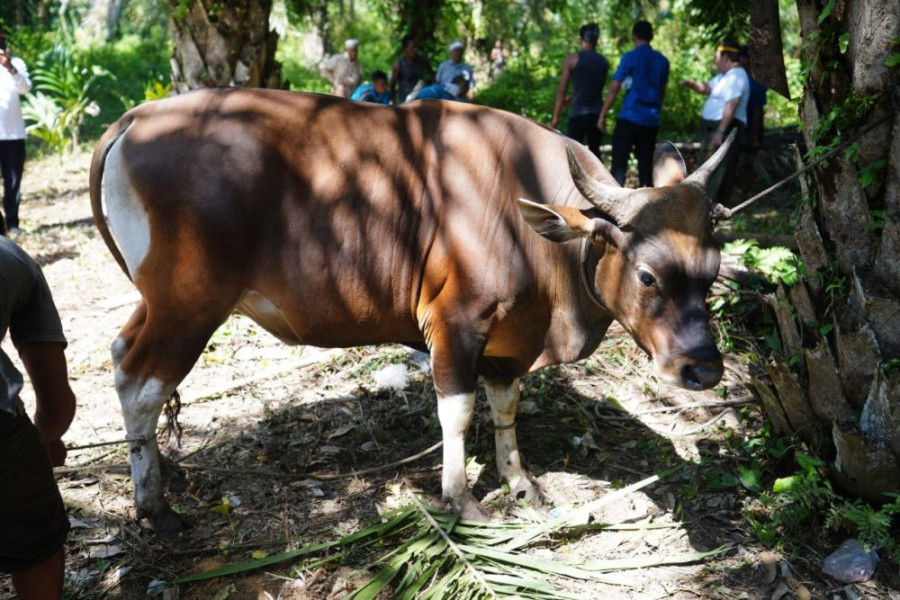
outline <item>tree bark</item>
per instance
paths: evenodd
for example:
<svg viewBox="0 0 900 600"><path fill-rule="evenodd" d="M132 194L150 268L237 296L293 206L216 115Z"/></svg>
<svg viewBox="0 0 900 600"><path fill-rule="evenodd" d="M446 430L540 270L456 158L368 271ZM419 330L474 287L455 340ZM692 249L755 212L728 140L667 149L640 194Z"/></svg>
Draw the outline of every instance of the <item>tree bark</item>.
<svg viewBox="0 0 900 600"><path fill-rule="evenodd" d="M401 0L397 3L399 22L408 26L408 33L414 36L417 43L425 54L434 54L438 48L435 34L445 0Z"/></svg>
<svg viewBox="0 0 900 600"><path fill-rule="evenodd" d="M279 35L269 28L269 15L271 11L271 0L170 0L173 11L170 23L175 49L171 62L173 89L178 93L202 87L219 86L231 86L277 88L281 87L280 65L274 58Z"/></svg>
<svg viewBox="0 0 900 600"><path fill-rule="evenodd" d="M81 23L81 29L87 39L97 42L105 42L115 38L118 33L119 21L122 9L122 0L92 0L87 14Z"/></svg>
<svg viewBox="0 0 900 600"><path fill-rule="evenodd" d="M850 492L869 499L884 500L887 493L900 491L900 202L900 116L895 107L900 67L886 67L887 55L898 50L894 41L900 36L900 19L895 0L838 0L829 16L822 16L827 1L796 0L809 70L800 111L804 134L810 151L843 141L869 123L883 122L858 140L855 155L841 154L814 169L809 186L804 183L799 225L795 238L803 259L807 280L780 292L774 303L784 350L766 365L772 382L753 381L778 427L788 433L799 433L820 455L830 458L834 480ZM778 405L771 408L773 395Z"/></svg>

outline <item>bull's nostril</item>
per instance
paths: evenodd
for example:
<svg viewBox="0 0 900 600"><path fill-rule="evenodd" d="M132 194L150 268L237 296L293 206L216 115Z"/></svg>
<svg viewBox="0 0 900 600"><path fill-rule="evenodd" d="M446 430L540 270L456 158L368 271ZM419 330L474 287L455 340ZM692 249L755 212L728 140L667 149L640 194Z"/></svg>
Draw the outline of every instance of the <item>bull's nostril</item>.
<svg viewBox="0 0 900 600"><path fill-rule="evenodd" d="M681 370L682 384L686 388L698 390L712 387L720 381L723 373L723 368L721 363L697 363L683 366Z"/></svg>
<svg viewBox="0 0 900 600"><path fill-rule="evenodd" d="M693 365L686 365L682 368L681 377L684 386L689 388L696 389L703 385L697 376Z"/></svg>

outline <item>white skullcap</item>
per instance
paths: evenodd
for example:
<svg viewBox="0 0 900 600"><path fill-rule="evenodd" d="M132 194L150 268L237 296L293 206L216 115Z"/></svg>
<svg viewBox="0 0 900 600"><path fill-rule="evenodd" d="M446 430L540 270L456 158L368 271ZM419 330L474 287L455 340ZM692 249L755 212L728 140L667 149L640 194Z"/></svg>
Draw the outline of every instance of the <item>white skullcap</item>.
<svg viewBox="0 0 900 600"><path fill-rule="evenodd" d="M358 47L359 43L358 40L354 39L347 39L345 43L345 48L354 47Z"/></svg>
<svg viewBox="0 0 900 600"><path fill-rule="evenodd" d="M451 51L458 49L463 49L464 47L463 43L461 41L457 40L450 44L449 49Z"/></svg>

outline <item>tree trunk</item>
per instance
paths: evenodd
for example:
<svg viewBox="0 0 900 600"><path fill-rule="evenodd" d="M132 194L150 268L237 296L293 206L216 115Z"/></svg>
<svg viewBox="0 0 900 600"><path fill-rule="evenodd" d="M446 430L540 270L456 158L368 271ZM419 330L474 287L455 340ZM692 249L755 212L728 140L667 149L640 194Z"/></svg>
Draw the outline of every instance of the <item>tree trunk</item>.
<svg viewBox="0 0 900 600"><path fill-rule="evenodd" d="M271 9L271 0L170 0L173 12L170 25L175 46L172 62L173 89L178 93L202 87L217 86L233 86L275 88L281 87L280 66L274 59L278 38L277 33L269 29L269 16Z"/></svg>
<svg viewBox="0 0 900 600"><path fill-rule="evenodd" d="M427 55L438 55L438 49L435 34L439 23L444 0L399 0L396 5L399 18L399 23L404 24L408 27L408 33L413 35L421 51Z"/></svg>
<svg viewBox="0 0 900 600"><path fill-rule="evenodd" d="M81 33L89 40L102 43L114 39L118 33L118 26L122 8L122 0L92 0L90 7L81 25Z"/></svg>
<svg viewBox="0 0 900 600"><path fill-rule="evenodd" d="M900 491L900 200L900 115L892 105L900 77L900 66L885 66L900 34L900 17L895 0L837 0L830 15L822 17L827 1L796 0L809 70L800 111L808 149L826 148L847 139L868 124L881 123L858 140L854 153L841 153L812 171L811 182L801 181L804 193L796 236L807 279L772 298L781 334L783 352L766 365L774 390L759 380L753 381L776 427L787 433L799 433L820 455L830 458L835 481L850 492L872 500L887 499L883 494Z"/></svg>

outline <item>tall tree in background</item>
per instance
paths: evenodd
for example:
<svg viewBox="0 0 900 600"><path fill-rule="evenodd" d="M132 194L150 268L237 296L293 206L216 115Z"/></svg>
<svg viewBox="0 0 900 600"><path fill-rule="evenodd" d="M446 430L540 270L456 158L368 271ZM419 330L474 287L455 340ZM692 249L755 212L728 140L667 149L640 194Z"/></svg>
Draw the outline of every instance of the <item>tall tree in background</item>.
<svg viewBox="0 0 900 600"><path fill-rule="evenodd" d="M179 93L195 88L211 86L234 86L276 88L281 87L280 66L274 59L278 35L268 27L272 0L169 0L172 7L171 29L174 43L172 66L173 87Z"/></svg>
<svg viewBox="0 0 900 600"><path fill-rule="evenodd" d="M848 490L871 499L884 499L883 493L900 491L900 196L900 15L896 0L797 0L808 72L801 107L803 133L811 154L807 162L866 128L872 128L843 152L812 170L811 185L805 186L796 235L805 270L805 281L780 290L774 302L783 348L766 366L775 388L757 380L756 386L777 429L800 433L822 456L831 456L834 476Z"/></svg>

